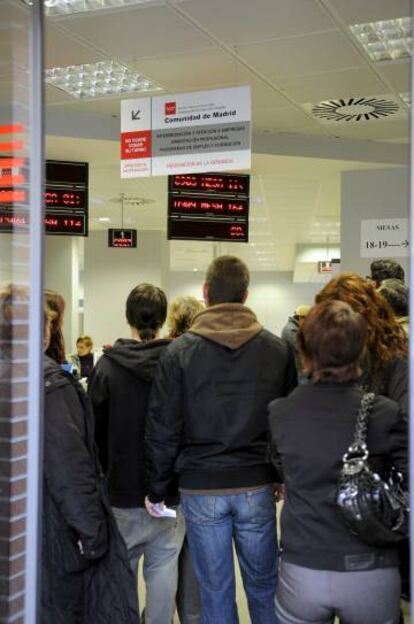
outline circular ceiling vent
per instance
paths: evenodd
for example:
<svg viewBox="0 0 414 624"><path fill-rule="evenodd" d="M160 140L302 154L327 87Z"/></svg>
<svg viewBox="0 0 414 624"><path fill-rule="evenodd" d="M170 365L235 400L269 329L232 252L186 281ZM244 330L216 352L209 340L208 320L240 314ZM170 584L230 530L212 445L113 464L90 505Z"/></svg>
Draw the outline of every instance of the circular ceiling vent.
<svg viewBox="0 0 414 624"><path fill-rule="evenodd" d="M391 100L374 97L362 97L355 98L331 100L322 102L312 107L312 114L316 117L326 122L342 123L353 122L364 122L383 119L399 113L400 107L398 103Z"/></svg>

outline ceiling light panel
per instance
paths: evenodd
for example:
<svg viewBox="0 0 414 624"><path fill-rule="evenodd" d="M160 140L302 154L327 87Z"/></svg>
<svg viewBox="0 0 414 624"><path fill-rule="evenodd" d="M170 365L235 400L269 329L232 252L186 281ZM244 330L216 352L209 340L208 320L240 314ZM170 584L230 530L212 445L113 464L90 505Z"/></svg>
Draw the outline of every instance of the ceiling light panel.
<svg viewBox="0 0 414 624"><path fill-rule="evenodd" d="M124 7L142 4L162 4L161 0L44 0L44 8L46 16L60 16L88 12L92 12L104 10L118 9ZM24 0L27 4L32 5L32 0Z"/></svg>
<svg viewBox="0 0 414 624"><path fill-rule="evenodd" d="M351 25L350 30L372 60L376 62L389 61L406 58L411 56L412 44L412 21L410 17L396 19Z"/></svg>
<svg viewBox="0 0 414 624"><path fill-rule="evenodd" d="M110 60L90 64L74 65L63 67L57 67L46 70L45 81L49 84L64 91L77 98L84 99L100 98L122 94L162 90L159 86L138 73L114 61Z"/></svg>

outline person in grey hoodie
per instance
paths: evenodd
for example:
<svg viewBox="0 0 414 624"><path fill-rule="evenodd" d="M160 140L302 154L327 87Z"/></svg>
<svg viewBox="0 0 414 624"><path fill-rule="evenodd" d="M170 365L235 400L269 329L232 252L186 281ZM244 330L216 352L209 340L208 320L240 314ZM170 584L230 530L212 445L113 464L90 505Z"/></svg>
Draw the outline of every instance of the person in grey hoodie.
<svg viewBox="0 0 414 624"><path fill-rule="evenodd" d="M156 337L166 318L167 306L166 296L162 290L150 284L140 284L131 291L126 301L126 318L131 330L131 339L118 339L112 347L106 350L91 374L88 391L93 404L95 419L95 436L102 464L107 477L110 501L120 530L126 543L131 567L137 576L139 560L143 557L146 588L145 624L171 624L175 608L175 597L177 585L177 563L185 532L183 517L178 509L176 519L166 518L153 519L146 513L144 503L148 483L144 457L144 437L146 417L149 396L158 361L170 341ZM167 495L168 506L178 504L178 493L176 485L172 482Z"/></svg>

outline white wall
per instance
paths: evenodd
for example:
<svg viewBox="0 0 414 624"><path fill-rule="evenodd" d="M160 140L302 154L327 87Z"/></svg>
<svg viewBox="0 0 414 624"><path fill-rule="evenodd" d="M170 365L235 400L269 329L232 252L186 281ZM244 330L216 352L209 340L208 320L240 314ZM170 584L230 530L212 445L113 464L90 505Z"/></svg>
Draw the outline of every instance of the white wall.
<svg viewBox="0 0 414 624"><path fill-rule="evenodd" d="M168 243L165 239L165 233L160 231L138 231L137 249L124 249L108 248L106 231L93 231L85 241L83 283L85 307L84 312L84 332L92 337L97 348L106 343L113 343L118 337L128 337L130 333L125 317L125 301L132 288L141 282L149 282L167 290L166 276L168 275Z"/></svg>
<svg viewBox="0 0 414 624"><path fill-rule="evenodd" d="M64 297L66 304L65 316L63 329L67 354L72 352L79 332L79 311L78 307L79 287L79 249L84 240L76 237L58 236L49 236L45 236L45 264L44 287L58 292Z"/></svg>
<svg viewBox="0 0 414 624"><path fill-rule="evenodd" d="M286 275L274 272L264 272L252 272L249 290L249 297L246 304L253 309L261 323L269 330L279 335L289 316L293 314L294 309L299 305L304 304L313 305L315 294L322 288L323 284L309 283L296 284L291 282L291 273ZM181 295L192 295L202 300L202 286L205 275L202 271L196 272L170 272L170 298Z"/></svg>
<svg viewBox="0 0 414 624"><path fill-rule="evenodd" d="M364 275L369 275L369 266L374 258L361 258L360 251L360 242L361 220L365 219L388 218L407 218L409 214L409 172L407 168L397 168L376 170L343 172L342 176L341 201L341 271L354 271ZM407 272L408 266L408 257L393 258L402 265ZM383 257L387 257L385 252Z"/></svg>

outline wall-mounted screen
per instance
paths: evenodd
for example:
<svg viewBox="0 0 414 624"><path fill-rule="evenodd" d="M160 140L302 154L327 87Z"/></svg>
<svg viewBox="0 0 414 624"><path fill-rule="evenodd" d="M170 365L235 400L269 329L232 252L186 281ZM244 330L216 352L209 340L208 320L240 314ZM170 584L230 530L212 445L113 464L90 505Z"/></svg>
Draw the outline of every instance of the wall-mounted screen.
<svg viewBox="0 0 414 624"><path fill-rule="evenodd" d="M88 236L88 186L89 164L84 162L46 161L44 202L45 214L45 230L47 234L55 235ZM22 204L25 200L28 186L27 176L24 159L13 159L0 157L1 186L0 191L0 232L10 232L28 225L28 215L22 214ZM11 184L17 185L8 187L3 183L9 179Z"/></svg>
<svg viewBox="0 0 414 624"><path fill-rule="evenodd" d="M108 229L108 246L116 248L137 248L137 229Z"/></svg>
<svg viewBox="0 0 414 624"><path fill-rule="evenodd" d="M192 220L184 219L177 219L171 218L168 224L168 238L180 240L205 240L216 241L239 242L248 242L248 222L244 221L220 220L222 221L212 220L196 219Z"/></svg>
<svg viewBox="0 0 414 624"><path fill-rule="evenodd" d="M168 218L168 238L183 240L201 240L239 242L248 242L248 224L250 176L241 174L223 174L210 173L206 174L169 175Z"/></svg>
<svg viewBox="0 0 414 624"><path fill-rule="evenodd" d="M213 173L209 174L199 174L177 175L169 176L169 192L187 192L238 195L249 196L250 180L250 176L242 174L220 174Z"/></svg>

